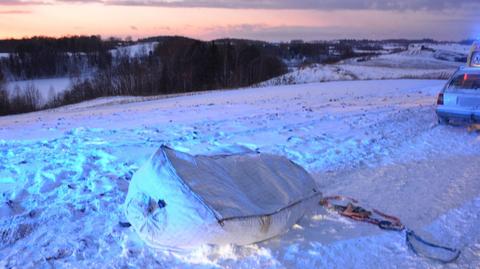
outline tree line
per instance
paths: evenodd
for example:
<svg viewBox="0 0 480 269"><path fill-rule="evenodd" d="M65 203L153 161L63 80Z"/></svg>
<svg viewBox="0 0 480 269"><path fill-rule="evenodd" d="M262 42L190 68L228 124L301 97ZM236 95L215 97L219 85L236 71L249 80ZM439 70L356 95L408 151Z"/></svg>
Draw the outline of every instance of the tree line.
<svg viewBox="0 0 480 269"><path fill-rule="evenodd" d="M55 107L60 105L69 104L104 96L131 95L151 95L179 93L248 86L283 74L287 71L285 64L277 57L261 46L242 42L237 43L213 41L207 42L181 37L176 37L165 40L157 45L153 52L143 56L131 57L127 54L117 55L115 63L106 69L100 70L91 77L82 79L76 79L72 84L72 89L57 96L49 105Z"/></svg>
<svg viewBox="0 0 480 269"><path fill-rule="evenodd" d="M25 95L17 94L9 97L4 87L0 93L1 104L0 115L27 112L45 108L51 108L106 96L129 95L152 95L178 93L248 86L283 74L288 70L282 60L261 44L245 42L215 41L206 42L182 37L171 37L160 42L152 52L133 57L127 52L118 52L110 64L98 69L89 76L73 76L71 89L59 94L42 107L38 107L39 97L38 90L32 85L27 85L21 92Z"/></svg>
<svg viewBox="0 0 480 269"><path fill-rule="evenodd" d="M157 42L154 51L133 56L128 51L118 50L112 55L112 51L116 46L134 43L115 39L103 40L97 36L76 36L56 39L52 38L38 37L29 39L0 41L0 52L10 51L10 56L0 61L0 115L20 113L61 106L101 97L123 95L138 95L142 96L243 87L255 84L283 74L288 71L287 63L293 59L300 59L304 62L324 63L337 61L355 56L352 43L348 41L305 43L284 43L276 44L267 42L236 39L220 39L207 42L178 36L168 37L153 37L139 42ZM7 79L17 78L27 79L52 76L69 75L72 79L71 88L55 96L46 105L39 107L40 97L35 86L30 84L10 95L1 84Z"/></svg>
<svg viewBox="0 0 480 269"><path fill-rule="evenodd" d="M75 75L84 72L89 69L94 68L102 69L111 65L112 58L109 50L114 48L117 40L104 41L98 36L74 36L60 38L38 37L19 39L0 40L0 52L5 53L10 53L8 57L0 59L0 66L5 76L11 80L26 79L71 75Z"/></svg>

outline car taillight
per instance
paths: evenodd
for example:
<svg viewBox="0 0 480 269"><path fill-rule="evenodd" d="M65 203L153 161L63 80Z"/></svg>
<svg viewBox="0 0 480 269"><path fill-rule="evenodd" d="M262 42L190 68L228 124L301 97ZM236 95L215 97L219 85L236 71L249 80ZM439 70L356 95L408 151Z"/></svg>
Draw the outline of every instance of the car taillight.
<svg viewBox="0 0 480 269"><path fill-rule="evenodd" d="M444 94L442 93L441 92L438 96L437 101L437 105L443 105L444 103Z"/></svg>

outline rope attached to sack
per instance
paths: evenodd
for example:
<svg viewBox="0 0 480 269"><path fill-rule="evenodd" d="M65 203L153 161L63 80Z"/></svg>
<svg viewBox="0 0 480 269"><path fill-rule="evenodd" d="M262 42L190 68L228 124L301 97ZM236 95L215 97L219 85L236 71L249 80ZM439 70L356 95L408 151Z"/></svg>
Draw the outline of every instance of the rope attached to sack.
<svg viewBox="0 0 480 269"><path fill-rule="evenodd" d="M415 254L431 259L439 261L443 263L449 263L453 262L460 256L461 252L461 251L457 249L439 245L429 242L425 240L416 234L413 230L407 229L406 232L406 241L407 245ZM412 243L412 239L414 239L425 245L438 249L442 249L453 254L452 258L448 259L442 259L434 257L429 256L419 252L416 250Z"/></svg>
<svg viewBox="0 0 480 269"><path fill-rule="evenodd" d="M325 197L318 203L328 209L332 210L345 217L347 217L357 221L367 222L375 225L384 230L396 231L400 232L406 230L406 244L415 254L444 263L449 263L455 261L460 255L461 251L457 249L439 245L429 242L417 235L414 231L409 229L402 224L399 218L391 215L388 215L376 209L369 211L357 205L358 201L352 198L344 196L337 195L333 196ZM452 253L453 257L449 259L444 259L436 257L430 256L427 254L423 253L416 249L412 243L413 239L421 243L432 248L441 249ZM346 206L333 204L329 202L332 200L336 200L349 201ZM378 215L380 217L374 217L374 214Z"/></svg>

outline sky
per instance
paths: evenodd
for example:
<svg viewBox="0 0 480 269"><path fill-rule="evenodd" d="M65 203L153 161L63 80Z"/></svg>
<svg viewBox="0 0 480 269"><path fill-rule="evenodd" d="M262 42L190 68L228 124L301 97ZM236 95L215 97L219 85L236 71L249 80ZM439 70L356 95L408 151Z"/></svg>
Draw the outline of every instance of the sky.
<svg viewBox="0 0 480 269"><path fill-rule="evenodd" d="M286 41L294 39L315 40L324 40L348 38L386 39L393 38L431 38L439 40L461 40L469 38L480 38L480 0L295 0L111 0L0 0L0 38L17 38L34 36L99 35L106 38L111 36L139 38L160 35L180 35L207 40L226 37L255 39L271 41Z"/></svg>

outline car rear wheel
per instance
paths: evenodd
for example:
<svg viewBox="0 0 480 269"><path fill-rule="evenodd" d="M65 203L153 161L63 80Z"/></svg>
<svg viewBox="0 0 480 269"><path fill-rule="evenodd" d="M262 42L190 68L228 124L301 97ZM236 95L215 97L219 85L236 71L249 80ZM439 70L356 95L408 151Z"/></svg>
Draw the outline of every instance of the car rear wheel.
<svg viewBox="0 0 480 269"><path fill-rule="evenodd" d="M449 124L449 119L444 117L438 117L438 123L441 125L445 125Z"/></svg>

